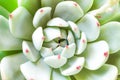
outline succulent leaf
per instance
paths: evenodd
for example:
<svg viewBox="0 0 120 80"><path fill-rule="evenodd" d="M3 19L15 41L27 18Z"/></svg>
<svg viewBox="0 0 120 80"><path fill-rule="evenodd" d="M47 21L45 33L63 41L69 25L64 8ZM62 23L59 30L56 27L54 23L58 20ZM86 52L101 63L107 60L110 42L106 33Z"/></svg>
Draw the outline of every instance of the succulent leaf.
<svg viewBox="0 0 120 80"><path fill-rule="evenodd" d="M56 48L53 50L53 53L56 55L61 54L64 48L60 46Z"/></svg>
<svg viewBox="0 0 120 80"><path fill-rule="evenodd" d="M79 28L74 22L70 21L68 21L69 24L71 29L73 32L76 39L79 39L80 37L80 32Z"/></svg>
<svg viewBox="0 0 120 80"><path fill-rule="evenodd" d="M44 59L45 63L46 63L50 66L54 68L59 68L64 65L67 61L67 58L64 57L58 54L59 55L55 55L47 57Z"/></svg>
<svg viewBox="0 0 120 80"><path fill-rule="evenodd" d="M65 1L58 3L55 9L55 11L53 17L59 17L67 21L71 21L75 22L83 16L83 14L84 14L82 9L81 8L76 2L72 1ZM69 4L69 5L68 6L68 4ZM64 14L63 15L63 13L64 13Z"/></svg>
<svg viewBox="0 0 120 80"><path fill-rule="evenodd" d="M73 0L76 1L78 3L84 12L85 14L92 6L94 1L97 1L95 0L88 0L90 1L86 0L82 1L84 0Z"/></svg>
<svg viewBox="0 0 120 80"><path fill-rule="evenodd" d="M17 79L21 80L19 79L25 80L23 75L22 75L20 70L19 67L20 65L27 61L27 59L25 58L26 57L21 54L23 53L18 53L20 54L16 54L4 57L1 61L1 70L2 80L19 80Z"/></svg>
<svg viewBox="0 0 120 80"><path fill-rule="evenodd" d="M74 36L71 30L68 30L68 34L67 39L69 44L75 43Z"/></svg>
<svg viewBox="0 0 120 80"><path fill-rule="evenodd" d="M60 68L61 74L65 76L75 75L75 74L79 73L82 69L84 65L85 59L82 57L73 57L66 63L68 64L66 64Z"/></svg>
<svg viewBox="0 0 120 80"><path fill-rule="evenodd" d="M59 2L63 1L65 0L41 0L41 6L44 7L52 7L52 10L53 12L56 6Z"/></svg>
<svg viewBox="0 0 120 80"><path fill-rule="evenodd" d="M47 22L51 19L51 7L45 7L38 9L35 14L33 20L33 24L35 28L36 28L40 26L45 27Z"/></svg>
<svg viewBox="0 0 120 80"><path fill-rule="evenodd" d="M62 19L60 18L55 18L51 19L49 22L48 20L47 26L51 26L62 27L68 27L68 23Z"/></svg>
<svg viewBox="0 0 120 80"><path fill-rule="evenodd" d="M62 76L64 75L60 74L60 71L54 69L52 73L52 80L73 80L71 79L70 78L69 76Z"/></svg>
<svg viewBox="0 0 120 80"><path fill-rule="evenodd" d="M21 46L22 40L20 40L16 38L10 33L8 20L4 17L0 15L0 43L1 47L0 45L0 51L4 51L17 50L21 50L22 48L22 44Z"/></svg>
<svg viewBox="0 0 120 80"><path fill-rule="evenodd" d="M77 24L80 30L84 32L87 38L87 41L90 42L96 40L98 38L100 31L100 24L98 20L92 15L90 14L86 14L81 20L77 22Z"/></svg>
<svg viewBox="0 0 120 80"><path fill-rule="evenodd" d="M112 54L110 55L108 60L107 63L113 65L117 67L118 71L118 75L120 75L120 63L119 65L120 61L120 51L119 51L114 54Z"/></svg>
<svg viewBox="0 0 120 80"><path fill-rule="evenodd" d="M78 55L82 54L84 50L85 50L87 45L87 41L86 36L84 32L82 32L81 35L81 39L77 39L76 42L76 47L77 45L76 51L76 55Z"/></svg>
<svg viewBox="0 0 120 80"><path fill-rule="evenodd" d="M91 71L92 70L88 70L84 68L80 73L74 76L76 80L116 80L118 72L117 68L116 67L112 65L104 64L100 69Z"/></svg>
<svg viewBox="0 0 120 80"><path fill-rule="evenodd" d="M32 15L23 7L18 7L17 9L10 14L9 19L10 30L12 34L13 35L18 38L27 40L31 40L32 38L31 37L34 30L35 30L32 24Z"/></svg>
<svg viewBox="0 0 120 80"><path fill-rule="evenodd" d="M11 12L15 9L17 8L17 0L0 0L0 5L2 6L10 12ZM11 6L11 4L12 4L12 5Z"/></svg>
<svg viewBox="0 0 120 80"><path fill-rule="evenodd" d="M59 45L58 43L54 41L49 41L51 42L44 42L43 46L46 47L48 47L54 49Z"/></svg>
<svg viewBox="0 0 120 80"><path fill-rule="evenodd" d="M40 56L39 51L36 50L32 42L27 41L23 41L22 46L23 50L22 48L23 52L23 53L30 61L35 62L40 58L39 54Z"/></svg>
<svg viewBox="0 0 120 80"><path fill-rule="evenodd" d="M4 16L5 18L9 18L9 14L10 14L4 7L0 6L0 15Z"/></svg>
<svg viewBox="0 0 120 80"><path fill-rule="evenodd" d="M75 43L73 43L69 45L66 45L61 54L61 56L63 56L67 58L69 58L73 57L75 53L76 47Z"/></svg>
<svg viewBox="0 0 120 80"><path fill-rule="evenodd" d="M38 27L33 33L32 36L32 40L34 45L37 50L40 50L43 44L43 42L45 38L44 36L42 27ZM38 35L39 35L39 36L38 37Z"/></svg>
<svg viewBox="0 0 120 80"><path fill-rule="evenodd" d="M45 63L43 60L44 59L41 59L36 63L35 64L31 62L30 61L25 63L20 66L21 70L23 74L27 80L32 80L30 79L35 80L50 80L51 73L52 69L46 64Z"/></svg>
<svg viewBox="0 0 120 80"><path fill-rule="evenodd" d="M59 28L55 27L56 28L50 27L48 27L44 29L45 41L48 42L56 38L60 38L61 37L61 33Z"/></svg>
<svg viewBox="0 0 120 80"><path fill-rule="evenodd" d="M27 8L29 12L33 15L34 15L34 14L37 10L38 9L40 8L40 0L18 0L18 7L22 6L26 8L26 10Z"/></svg>
<svg viewBox="0 0 120 80"><path fill-rule="evenodd" d="M107 23L102 26L101 26L101 32L100 32L99 40L105 40L108 44L110 49L110 53L114 53L120 50L120 44L119 41L120 41L120 35L119 35L120 34L120 23L119 22L109 22L109 23ZM111 35L111 34L113 34ZM112 35L114 35L112 36ZM114 37L113 37L114 36Z"/></svg>
<svg viewBox="0 0 120 80"><path fill-rule="evenodd" d="M97 41L99 42L90 43L88 44L86 49L84 53L83 51L84 58L85 56L85 62L86 60L85 64L85 68L89 69L90 70L96 70L100 68L100 67L104 65L107 60L109 56L109 47L107 43L108 42L102 41Z"/></svg>
<svg viewBox="0 0 120 80"><path fill-rule="evenodd" d="M42 47L40 51L41 56L44 58L49 56L53 56L54 54L51 48L43 47Z"/></svg>

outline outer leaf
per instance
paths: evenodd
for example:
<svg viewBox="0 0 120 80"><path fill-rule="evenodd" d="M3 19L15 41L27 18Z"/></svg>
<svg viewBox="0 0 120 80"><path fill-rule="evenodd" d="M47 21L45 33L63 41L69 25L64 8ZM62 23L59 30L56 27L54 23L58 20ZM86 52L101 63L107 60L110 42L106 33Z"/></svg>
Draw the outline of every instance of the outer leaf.
<svg viewBox="0 0 120 80"><path fill-rule="evenodd" d="M0 0L0 5L7 9L10 13L11 12L15 9L17 8L17 0ZM12 4L12 5L11 6L11 4Z"/></svg>
<svg viewBox="0 0 120 80"><path fill-rule="evenodd" d="M4 7L0 6L0 15L1 15L7 18L9 17L9 13Z"/></svg>
<svg viewBox="0 0 120 80"><path fill-rule="evenodd" d="M92 7L94 1L97 1L95 0L83 0L85 1L81 0L73 0L75 1L79 4L85 13Z"/></svg>
<svg viewBox="0 0 120 80"><path fill-rule="evenodd" d="M74 57L70 59L67 64L61 67L60 70L62 75L67 76L78 74L82 69L84 65L85 59L82 57Z"/></svg>
<svg viewBox="0 0 120 80"><path fill-rule="evenodd" d="M90 14L86 14L81 20L77 22L77 24L80 30L84 32L87 38L87 41L90 42L96 40L98 38L100 30L100 25L98 21L94 16Z"/></svg>
<svg viewBox="0 0 120 80"><path fill-rule="evenodd" d="M119 11L119 0L96 0L98 1L95 0L95 3L97 4L95 4L97 8L96 10L91 11L94 15L95 13L95 15L99 20L101 24L104 24L108 22L113 19L114 19L114 18ZM95 6L94 5L94 7L95 7Z"/></svg>
<svg viewBox="0 0 120 80"><path fill-rule="evenodd" d="M85 67L90 70L96 70L100 68L107 60L109 55L109 49L108 44L104 41L97 41L99 42L90 43L88 44L86 49L84 53L83 51L83 55L85 58L86 62L85 63Z"/></svg>
<svg viewBox="0 0 120 80"><path fill-rule="evenodd" d="M51 72L52 71L50 67L44 63L45 62L41 59L36 63L34 63L30 62L30 61L25 63L20 66L21 70L23 74L26 79L27 80L50 80Z"/></svg>
<svg viewBox="0 0 120 80"><path fill-rule="evenodd" d="M118 69L118 73L120 76L120 51L116 52L118 53L112 54L110 55L108 60L107 63L113 65L115 65Z"/></svg>
<svg viewBox="0 0 120 80"><path fill-rule="evenodd" d="M97 9L104 5L108 0L94 0L94 2L92 7L93 11L95 9Z"/></svg>
<svg viewBox="0 0 120 80"><path fill-rule="evenodd" d="M33 16L34 14L37 10L38 9L40 8L40 2L41 4L40 0L18 0L18 6L22 6L28 9L29 13L30 12Z"/></svg>
<svg viewBox="0 0 120 80"><path fill-rule="evenodd" d="M8 20L2 16L0 16L0 51L4 51L7 50L5 51L14 50L21 50L22 48L22 44L21 46L22 40L16 39L18 38L12 37L14 36L10 33L9 28Z"/></svg>
<svg viewBox="0 0 120 80"><path fill-rule="evenodd" d="M110 22L108 23L107 23L101 27L101 32L99 38L99 40L103 40L107 41L108 44L110 49L110 53L114 53L120 50L120 41L119 43L120 39L120 34L119 36L120 32L120 23L118 22Z"/></svg>
<svg viewBox="0 0 120 80"><path fill-rule="evenodd" d="M32 16L24 7L20 7L18 8L14 11L11 13L9 21L10 29L11 32L15 37L23 39L30 40L32 39L32 34L34 30L34 28L32 22Z"/></svg>
<svg viewBox="0 0 120 80"><path fill-rule="evenodd" d="M0 60L4 58L6 56L12 55L17 53L22 51L20 50L21 51L17 50L12 50L14 51L11 50L9 51L0 51Z"/></svg>
<svg viewBox="0 0 120 80"><path fill-rule="evenodd" d="M17 54L5 57L1 60L1 70L2 80L22 80L20 79L25 80L22 74L21 73L19 66L28 60L22 55L24 54L20 53L18 54Z"/></svg>
<svg viewBox="0 0 120 80"><path fill-rule="evenodd" d="M116 80L118 72L117 68L115 66L106 64L99 69L94 71L93 69L93 71L85 69L84 69L78 74L74 76L76 79L77 80Z"/></svg>
<svg viewBox="0 0 120 80"><path fill-rule="evenodd" d="M53 70L52 75L52 80L73 80L69 78L71 77L67 76L63 76L60 72L59 70Z"/></svg>
<svg viewBox="0 0 120 80"><path fill-rule="evenodd" d="M44 7L52 7L53 10L53 12L56 6L59 2L63 1L65 0L41 0L41 6Z"/></svg>

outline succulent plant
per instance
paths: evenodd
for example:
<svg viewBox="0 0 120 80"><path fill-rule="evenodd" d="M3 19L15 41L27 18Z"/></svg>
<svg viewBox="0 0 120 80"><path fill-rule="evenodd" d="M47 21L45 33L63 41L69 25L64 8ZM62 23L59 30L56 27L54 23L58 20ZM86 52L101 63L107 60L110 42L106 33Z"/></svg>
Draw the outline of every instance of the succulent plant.
<svg viewBox="0 0 120 80"><path fill-rule="evenodd" d="M119 0L61 0L13 0L14 4L19 6L18 7L14 6L10 7L10 11L8 6L4 5L5 3L1 5L4 1L0 1L0 41L0 51L1 62L0 66L1 78L3 80L115 80L119 80L120 68L119 62L120 56L120 42L119 44L120 38L120 21L119 23L120 13Z"/></svg>

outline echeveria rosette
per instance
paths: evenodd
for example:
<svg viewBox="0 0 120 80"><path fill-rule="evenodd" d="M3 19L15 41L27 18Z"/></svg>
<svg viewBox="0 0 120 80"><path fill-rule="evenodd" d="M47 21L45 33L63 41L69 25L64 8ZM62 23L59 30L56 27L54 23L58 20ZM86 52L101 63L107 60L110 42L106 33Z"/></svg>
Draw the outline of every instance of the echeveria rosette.
<svg viewBox="0 0 120 80"><path fill-rule="evenodd" d="M116 21L107 22L115 18L108 19L108 16L115 13L111 13L110 15L106 16L106 14L109 14L109 8L114 7L119 0L108 0L110 1L105 0L105 5L103 5L98 9L94 11L89 9L95 6L94 0L67 0L18 0L18 8L13 11L9 16L9 25L7 19L2 16L0 18L2 22L0 26L1 34L0 36L6 36L1 38L1 42L2 46L0 46L0 51L18 51L22 50L24 55L20 54L11 55L3 58L1 62L1 74L3 80L24 80L24 78L28 80L41 80L39 79L48 80L91 80L116 80L118 74L119 66L117 63L120 60L116 60L116 64L108 61L108 58L114 59L112 55L117 54L120 49L119 41L120 39L120 23ZM98 18L99 13L103 14L99 23ZM113 65L106 64L106 60ZM26 62L26 57L30 61ZM119 8L118 4L115 10ZM107 23L100 26L101 23ZM116 3L110 3L111 1ZM89 5L83 5L87 3ZM111 36L112 33L115 36ZM110 4L106 6L106 4ZM119 16L118 14L115 16ZM9 44L5 43L8 42Z"/></svg>

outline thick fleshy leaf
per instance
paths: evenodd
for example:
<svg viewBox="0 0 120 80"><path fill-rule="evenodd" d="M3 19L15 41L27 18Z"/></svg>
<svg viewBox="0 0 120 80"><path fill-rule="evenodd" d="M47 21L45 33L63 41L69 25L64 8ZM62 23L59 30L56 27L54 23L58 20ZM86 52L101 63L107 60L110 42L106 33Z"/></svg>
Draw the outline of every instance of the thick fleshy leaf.
<svg viewBox="0 0 120 80"><path fill-rule="evenodd" d="M27 41L23 41L22 46L23 53L30 61L35 62L40 58L40 55L38 50L36 50L32 42Z"/></svg>
<svg viewBox="0 0 120 80"><path fill-rule="evenodd" d="M62 19L60 18L55 18L51 19L49 22L48 20L47 26L51 26L64 27L68 27L68 23Z"/></svg>
<svg viewBox="0 0 120 80"><path fill-rule="evenodd" d="M40 8L40 0L18 0L18 5L19 7L22 6L26 8L26 10L27 8L29 12L33 15L34 15L34 14L37 10L38 9Z"/></svg>
<svg viewBox="0 0 120 80"><path fill-rule="evenodd" d="M23 51L19 50L11 50L9 51L0 51L0 60L1 60L6 56L12 55Z"/></svg>
<svg viewBox="0 0 120 80"><path fill-rule="evenodd" d="M72 30L68 30L68 34L67 39L69 44L75 43L74 36L72 32L70 31Z"/></svg>
<svg viewBox="0 0 120 80"><path fill-rule="evenodd" d="M95 9L97 9L104 5L108 0L94 0L94 2L92 7L93 11Z"/></svg>
<svg viewBox="0 0 120 80"><path fill-rule="evenodd" d="M52 10L53 12L56 6L59 2L63 1L65 0L41 0L41 6L44 7L52 7Z"/></svg>
<svg viewBox="0 0 120 80"><path fill-rule="evenodd" d="M19 7L11 13L9 17L9 21L10 29L11 32L15 37L23 39L30 40L32 39L32 34L35 29L34 28L32 24L32 15L23 7Z"/></svg>
<svg viewBox="0 0 120 80"><path fill-rule="evenodd" d="M118 53L112 54L110 55L107 61L108 64L115 65L118 69L118 73L120 76L120 51L116 52Z"/></svg>
<svg viewBox="0 0 120 80"><path fill-rule="evenodd" d="M51 7L44 7L39 9L38 9L34 16L33 20L33 24L35 28L39 27L40 26L45 27L47 22L50 20L51 16Z"/></svg>
<svg viewBox="0 0 120 80"><path fill-rule="evenodd" d="M58 43L54 41L49 41L51 42L45 42L44 41L43 46L46 47L54 49L57 47L58 47L59 44Z"/></svg>
<svg viewBox="0 0 120 80"><path fill-rule="evenodd" d="M67 35L67 30L66 30L63 28L60 29L61 33L61 37L62 39L66 39L68 34Z"/></svg>
<svg viewBox="0 0 120 80"><path fill-rule="evenodd" d="M47 57L44 59L45 63L46 63L50 66L54 68L59 68L64 65L67 61L67 58L64 57L59 54L57 55L55 55Z"/></svg>
<svg viewBox="0 0 120 80"><path fill-rule="evenodd" d="M45 57L52 56L55 54L53 53L52 48L42 47L40 51L41 56L45 58Z"/></svg>
<svg viewBox="0 0 120 80"><path fill-rule="evenodd" d="M68 21L69 24L71 29L73 32L76 39L79 39L80 37L80 32L79 28L74 22L70 21Z"/></svg>
<svg viewBox="0 0 120 80"><path fill-rule="evenodd" d="M61 56L63 56L67 58L70 58L74 56L76 48L76 44L74 43L73 43L69 45L66 45L61 54Z"/></svg>
<svg viewBox="0 0 120 80"><path fill-rule="evenodd" d="M120 32L120 23L118 22L110 22L108 23L107 23L102 26L101 25L101 30L99 38L99 40L105 40L108 44L110 49L110 53L114 53L120 50L120 41L119 43L120 39L120 34L119 36Z"/></svg>
<svg viewBox="0 0 120 80"><path fill-rule="evenodd" d="M102 41L97 41L99 42L90 43L88 44L86 49L83 53L83 55L85 58L86 62L85 63L85 67L90 70L96 70L102 66L107 60L109 56L109 47L107 43L108 42Z"/></svg>
<svg viewBox="0 0 120 80"><path fill-rule="evenodd" d="M22 40L20 40L16 38L10 33L9 28L8 20L2 16L0 16L0 51L4 51L15 50L21 50L22 48Z"/></svg>
<svg viewBox="0 0 120 80"><path fill-rule="evenodd" d="M28 60L25 58L25 55L24 57L22 53L18 53L20 54L16 54L9 56L4 57L1 61L1 72L2 80L22 80L20 79L25 80L22 74L21 73L19 66Z"/></svg>
<svg viewBox="0 0 120 80"><path fill-rule="evenodd" d="M56 38L60 38L61 37L61 33L59 28L55 27L48 27L44 29L45 39L46 42L48 42Z"/></svg>
<svg viewBox="0 0 120 80"><path fill-rule="evenodd" d="M87 43L86 35L85 35L83 31L81 34L81 39L76 40L77 49L76 50L76 54L79 55L86 49Z"/></svg>
<svg viewBox="0 0 120 80"><path fill-rule="evenodd" d="M96 40L98 38L100 30L100 25L98 21L94 16L90 14L86 14L81 20L77 22L77 24L80 30L84 32L87 38L87 41L90 42Z"/></svg>
<svg viewBox="0 0 120 80"><path fill-rule="evenodd" d="M17 0L0 0L0 5L2 6L10 12L11 12L15 9L17 8ZM12 4L12 5L11 6L11 4Z"/></svg>
<svg viewBox="0 0 120 80"><path fill-rule="evenodd" d="M83 14L83 10L81 8L76 2L72 1L64 1L59 3L58 3L55 9L55 12L53 16L55 17L59 17L67 21L71 21L75 22L82 17L84 13ZM68 6L68 4L69 4L69 5Z"/></svg>
<svg viewBox="0 0 120 80"><path fill-rule="evenodd" d="M60 46L59 46L53 50L53 53L56 55L61 54L64 48Z"/></svg>
<svg viewBox="0 0 120 80"><path fill-rule="evenodd" d="M51 72L52 71L50 67L44 63L45 62L41 59L36 63L34 63L30 62L30 61L25 63L20 66L21 70L23 74L26 79L27 80L50 80Z"/></svg>
<svg viewBox="0 0 120 80"><path fill-rule="evenodd" d="M64 76L61 74L59 70L53 70L52 75L52 80L73 80L68 76Z"/></svg>
<svg viewBox="0 0 120 80"><path fill-rule="evenodd" d="M0 15L5 16L3 17L9 18L9 13L4 7L0 6Z"/></svg>
<svg viewBox="0 0 120 80"><path fill-rule="evenodd" d="M92 7L94 1L97 1L95 0L83 0L85 1L81 0L73 0L77 2L85 13Z"/></svg>
<svg viewBox="0 0 120 80"><path fill-rule="evenodd" d="M44 36L42 27L38 27L33 33L32 36L32 40L34 45L37 50L40 50L42 46L43 42L45 38Z"/></svg>
<svg viewBox="0 0 120 80"><path fill-rule="evenodd" d="M96 7L98 7L96 10L91 11L93 15L95 15L97 17L101 24L104 24L108 22L116 16L117 13L119 12L119 0L97 0L97 1L95 1L95 3L98 3L94 5L98 5ZM95 6L94 7L95 7Z"/></svg>
<svg viewBox="0 0 120 80"><path fill-rule="evenodd" d="M120 80L120 77L118 77L117 80Z"/></svg>
<svg viewBox="0 0 120 80"><path fill-rule="evenodd" d="M105 65L101 67L101 68L97 70L92 70L94 71L90 70L84 69L78 74L74 76L76 79L77 80L116 80L117 79L118 71L116 67L112 65L105 64Z"/></svg>
<svg viewBox="0 0 120 80"><path fill-rule="evenodd" d="M67 64L66 64L62 67L60 69L62 75L67 76L74 75L80 72L82 69L84 65L85 59L82 57L74 57L70 59Z"/></svg>

